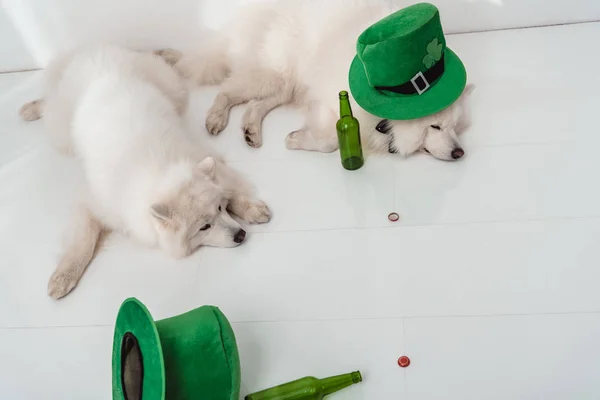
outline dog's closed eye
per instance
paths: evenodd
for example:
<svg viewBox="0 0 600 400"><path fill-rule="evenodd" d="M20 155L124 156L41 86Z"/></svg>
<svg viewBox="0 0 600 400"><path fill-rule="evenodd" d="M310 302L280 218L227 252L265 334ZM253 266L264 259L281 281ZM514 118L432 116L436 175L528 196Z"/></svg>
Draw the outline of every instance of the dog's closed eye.
<svg viewBox="0 0 600 400"><path fill-rule="evenodd" d="M199 231L205 231L211 228L211 225L210 224L206 224L200 228Z"/></svg>
<svg viewBox="0 0 600 400"><path fill-rule="evenodd" d="M380 132L380 133L387 134L391 131L391 126L389 122L389 120L385 119L379 122L376 127L376 130Z"/></svg>
<svg viewBox="0 0 600 400"><path fill-rule="evenodd" d="M432 128L436 130L441 130L441 127L438 125L431 125L431 129Z"/></svg>

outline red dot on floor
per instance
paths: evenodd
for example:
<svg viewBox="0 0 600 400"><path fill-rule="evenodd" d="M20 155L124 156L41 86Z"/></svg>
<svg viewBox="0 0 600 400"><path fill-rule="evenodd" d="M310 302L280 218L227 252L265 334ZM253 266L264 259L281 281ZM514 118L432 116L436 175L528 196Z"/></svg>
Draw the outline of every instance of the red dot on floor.
<svg viewBox="0 0 600 400"><path fill-rule="evenodd" d="M410 364L410 359L406 356L401 356L398 360L398 364L399 366L404 368L409 366Z"/></svg>
<svg viewBox="0 0 600 400"><path fill-rule="evenodd" d="M388 215L388 217L389 221L394 222L398 221L399 219L399 214L395 212L393 212Z"/></svg>

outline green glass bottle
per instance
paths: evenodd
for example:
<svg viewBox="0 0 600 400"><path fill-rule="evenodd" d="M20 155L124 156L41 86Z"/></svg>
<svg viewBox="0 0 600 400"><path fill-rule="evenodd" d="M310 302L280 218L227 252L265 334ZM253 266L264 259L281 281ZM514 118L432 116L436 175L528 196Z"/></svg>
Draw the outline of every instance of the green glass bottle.
<svg viewBox="0 0 600 400"><path fill-rule="evenodd" d="M360 135L360 128L358 120L353 117L347 91L342 91L339 93L340 111L340 118L337 122L336 126L338 138L340 155L343 167L348 170L355 170L361 168L364 163Z"/></svg>
<svg viewBox="0 0 600 400"><path fill-rule="evenodd" d="M362 381L362 377L359 371L322 379L312 377L306 377L270 388L262 391L247 395L244 400L321 400L325 396Z"/></svg>

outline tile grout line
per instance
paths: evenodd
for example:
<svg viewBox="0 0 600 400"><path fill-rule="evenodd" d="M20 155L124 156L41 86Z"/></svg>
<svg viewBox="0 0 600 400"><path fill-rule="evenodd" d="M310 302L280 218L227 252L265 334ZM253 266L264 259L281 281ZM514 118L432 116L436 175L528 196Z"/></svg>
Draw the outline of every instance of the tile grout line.
<svg viewBox="0 0 600 400"><path fill-rule="evenodd" d="M30 72L40 71L43 69L41 68L28 68L28 69L8 70L0 71L0 75L7 74L14 74Z"/></svg>
<svg viewBox="0 0 600 400"><path fill-rule="evenodd" d="M406 332L406 318L402 317L402 332L403 350L403 354L401 355L404 355L410 358L408 348ZM404 388L404 397L408 399L408 390L407 386L408 382L407 373L407 369L403 367Z"/></svg>
<svg viewBox="0 0 600 400"><path fill-rule="evenodd" d="M600 20L596 19L591 20L575 21L570 22L554 23L535 25L516 27L496 28L490 29L486 29L467 31L459 31L450 33L446 33L445 36L463 35L492 32L498 32L518 30L539 29L545 28L565 26L580 25L592 24L600 22Z"/></svg>
<svg viewBox="0 0 600 400"><path fill-rule="evenodd" d="M534 218L511 219L501 220L475 221L461 221L457 222L429 223L408 224L400 225L382 225L364 226L323 228L309 229L280 230L270 231L251 231L251 235L263 235L282 234L297 233L320 232L348 231L357 230L395 229L425 227L440 227L453 226L476 225L482 225L507 224L523 222L525 223L544 222L570 221L587 220L593 220L600 219L600 215L589 215L587 216L574 216L556 217Z"/></svg>
<svg viewBox="0 0 600 400"><path fill-rule="evenodd" d="M229 320L233 324L273 323L271 324L286 323L304 323L327 322L372 321L408 320L429 319L448 319L471 318L485 318L508 317L520 317L543 316L566 316L595 315L600 316L600 310L595 311L581 311L567 312L513 313L485 314L461 314L439 315L434 314L428 315L401 316L379 317L338 318L314 319L284 320L264 320L242 321Z"/></svg>
<svg viewBox="0 0 600 400"><path fill-rule="evenodd" d="M563 140L536 141L513 143L494 143L475 145L468 148L470 149L493 149L507 147L534 146L543 146L565 144L577 144L579 141L572 139L567 139ZM318 158L304 160L298 159L291 160L288 158L282 156L278 157L274 157L255 159L238 159L224 160L228 164L251 164L271 162L281 163L284 162L297 161L301 162L319 160L319 161L328 159L325 157L316 157ZM372 156L375 158L381 159L385 158L390 159L394 162L393 157L390 157L384 154ZM408 160L408 158L404 158L404 160Z"/></svg>
<svg viewBox="0 0 600 400"><path fill-rule="evenodd" d="M12 327L0 327L0 332L4 331L23 330L51 329L66 329L77 328L75 329L88 328L92 329L95 328L113 328L115 324L109 324L105 325L101 324L94 324L92 325L66 325L44 326L24 326L20 327L16 326Z"/></svg>
<svg viewBox="0 0 600 400"><path fill-rule="evenodd" d="M194 275L194 279L189 295L190 299L191 297L192 299L199 280L201 266L206 250L207 250L205 246L204 246L199 249L200 256L197 265L197 269Z"/></svg>
<svg viewBox="0 0 600 400"><path fill-rule="evenodd" d="M351 322L354 321L383 321L402 320L404 329L406 320L430 319L448 319L471 318L526 317L539 316L582 316L587 315L596 316L600 316L600 310L596 311L553 312L527 313L511 313L489 314L476 314L426 315L404 316L378 317L340 318L312 319L284 320L259 320L237 321L232 319L228 319L232 325L239 324L280 324L303 323ZM0 331L39 329L58 329L81 328L99 328L114 327L114 324L94 324L92 325L72 325L44 326L0 327Z"/></svg>

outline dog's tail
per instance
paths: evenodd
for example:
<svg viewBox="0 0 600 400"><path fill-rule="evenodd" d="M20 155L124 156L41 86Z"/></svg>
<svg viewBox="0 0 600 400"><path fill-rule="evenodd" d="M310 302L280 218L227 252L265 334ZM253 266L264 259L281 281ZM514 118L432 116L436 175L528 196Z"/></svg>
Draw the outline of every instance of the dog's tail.
<svg viewBox="0 0 600 400"><path fill-rule="evenodd" d="M43 114L43 99L39 99L32 101L25 104L21 107L19 113L21 117L25 121L33 121L37 120L41 118Z"/></svg>
<svg viewBox="0 0 600 400"><path fill-rule="evenodd" d="M186 54L174 65L180 75L194 84L199 85L215 85L223 82L230 72L230 66L228 56L228 40L223 36L216 34L203 42L203 48L198 51Z"/></svg>

